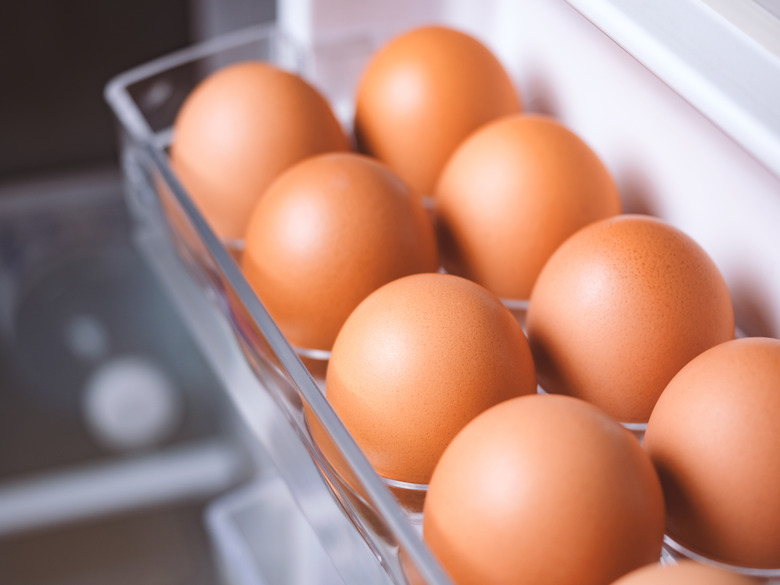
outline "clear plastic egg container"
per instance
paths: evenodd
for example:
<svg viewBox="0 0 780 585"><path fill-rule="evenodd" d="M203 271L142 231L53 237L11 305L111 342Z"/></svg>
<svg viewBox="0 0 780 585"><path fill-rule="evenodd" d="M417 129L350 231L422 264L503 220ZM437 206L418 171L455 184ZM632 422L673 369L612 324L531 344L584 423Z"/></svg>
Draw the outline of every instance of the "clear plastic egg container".
<svg viewBox="0 0 780 585"><path fill-rule="evenodd" d="M176 112L197 82L213 71L236 60L263 59L314 80L327 78L338 83L316 83L342 115L352 87L343 80L355 78L364 60L357 58L344 59L344 54L368 56L370 49L359 41L349 45L347 54L339 45L326 46L316 54L302 54L272 26L245 30L165 57L119 75L106 87L106 97L120 123L121 162L128 201L139 231L154 233L162 244L173 246L217 314L240 347L235 357L248 366L274 404L273 413L258 415L255 396L237 406L248 421L259 450L268 451L291 497L296 502L344 583L407 583L412 570L430 584L449 582L411 523L328 404L312 376L276 326L243 277L227 246L214 235L172 172L166 153ZM308 432L307 421L316 421L343 458L337 473L319 451ZM321 497L313 504L312 493L324 493L341 508L341 519L326 513ZM224 525L216 521L220 535L225 535ZM347 474L352 478L348 487L341 477Z"/></svg>
<svg viewBox="0 0 780 585"><path fill-rule="evenodd" d="M390 488L377 474L335 414L302 359L321 356L299 356L279 330L238 269L234 254L241 242L221 242L207 224L171 170L167 154L174 118L185 97L203 77L232 62L248 59L266 60L304 76L322 91L349 131L353 90L360 71L375 45L368 37L353 37L345 41L316 44L317 50L302 51L272 25L244 30L164 57L117 76L106 88L106 97L119 123L121 158L129 204L135 216L137 230L156 234L161 245L172 246L207 300L215 318L221 321L235 348L234 359L248 367L262 390L236 391L234 398L251 431L258 450L268 453L284 482L259 482L214 503L206 519L230 583L255 583L416 584L443 585L451 582L422 541L415 520L404 511ZM318 423L339 455L338 472L321 453L308 430L307 420ZM320 572L302 574L293 566L287 574L263 573L262 564L301 563L310 558L325 567ZM297 518L279 538L288 553L258 552L252 541L266 541L287 518ZM673 562L678 555L666 544L662 562ZM276 514L280 509L296 509L293 515ZM273 404L259 415L259 402ZM509 306L521 316L525 305Z"/></svg>

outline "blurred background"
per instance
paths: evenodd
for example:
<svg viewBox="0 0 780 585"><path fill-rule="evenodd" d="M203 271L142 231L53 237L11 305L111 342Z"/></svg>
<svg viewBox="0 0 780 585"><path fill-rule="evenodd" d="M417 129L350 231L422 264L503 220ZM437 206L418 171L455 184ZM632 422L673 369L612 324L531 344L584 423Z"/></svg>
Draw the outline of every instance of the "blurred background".
<svg viewBox="0 0 780 585"><path fill-rule="evenodd" d="M166 285L181 275L161 273L135 235L122 193L115 123L102 91L113 76L181 48L239 28L274 20L279 12L273 0L41 0L34 2L0 0L0 199L0 585L212 585L220 582L221 570L206 525L210 503L234 494L265 467L242 449L241 428L224 391L214 390L227 378L191 326L198 307L172 303ZM556 111L585 128L626 172L622 181L710 248L729 272L743 321L752 333L775 336L780 319L777 247L777 178L660 81L590 28L579 28L579 18L562 2L494 2L510 14L492 13L472 0L390 0L382 30L402 25L406 11L418 18L450 8L452 21L477 30L495 16L497 44L518 72L530 64L528 82L540 96L557 95ZM276 524L270 529L269 566L312 571L319 583L340 582L314 564L277 562L288 543ZM332 34L345 21L371 20L369 1L342 2L344 14L328 11L317 26ZM566 17L564 28L554 29L517 15L527 3L538 17ZM590 52L568 57L572 29ZM263 530L262 515L245 515L243 530ZM272 510L296 506L280 497L272 484ZM299 576L268 577L273 585L302 584ZM777 0L754 0L779 18ZM607 71L602 62L620 69L593 79L588 71ZM584 75L564 76L573 62ZM624 133L653 139L623 141ZM598 112L609 113L609 125L598 119ZM698 59L703 53L695 42L691 51ZM286 516L280 525L298 531ZM350 548L340 558L357 560ZM517 46L546 48L524 53Z"/></svg>
<svg viewBox="0 0 780 585"><path fill-rule="evenodd" d="M67 0L42 0L38 2L0 2L0 119L0 583L5 585L210 584L218 581L203 523L204 507L209 500L246 479L251 466L238 446L228 404L217 403L219 379L188 332L180 314L135 246L120 181L116 127L103 95L104 85L115 75L157 57L224 32L275 19L274 0Z"/></svg>
<svg viewBox="0 0 780 585"><path fill-rule="evenodd" d="M8 184L35 178L116 165L116 134L110 112L102 97L103 87L111 77L130 68L195 42L242 27L273 20L275 15L274 0L119 0L108 2L93 0L43 0L34 3L18 2L0 2L0 20L7 32L0 37L0 59L2 75L0 97L0 178L3 195L13 191Z"/></svg>

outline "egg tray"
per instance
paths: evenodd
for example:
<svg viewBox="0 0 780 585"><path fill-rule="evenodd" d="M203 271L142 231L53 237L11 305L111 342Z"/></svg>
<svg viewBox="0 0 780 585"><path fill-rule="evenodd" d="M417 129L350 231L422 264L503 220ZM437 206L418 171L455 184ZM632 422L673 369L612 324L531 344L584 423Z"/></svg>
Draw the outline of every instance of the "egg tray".
<svg viewBox="0 0 780 585"><path fill-rule="evenodd" d="M318 86L338 111L347 102L349 88L342 84L330 92L321 72L332 78L356 77L363 62L357 59L344 60L336 45L324 46L316 52L302 52L273 25L250 28L169 55L116 76L106 87L105 96L119 122L120 157L128 204L135 221L135 229L163 235L163 241L172 246L223 322L229 326L241 359L249 367L275 404L275 419L283 420L306 451L302 462L300 452L292 456L281 433L256 431L253 438L268 452L292 494L299 504L316 485L300 468L315 466L352 527L352 534L340 535L353 541L347 556L338 552L345 544L334 540L331 527L320 519L318 509L303 510L345 583L407 583L410 571L431 585L450 583L395 499L337 417L310 374L247 283L227 246L214 234L172 172L167 153L173 120L183 101L198 81L228 63L249 59L268 61L305 77ZM313 441L306 426L310 421L319 425L342 459L337 474ZM353 56L358 45L368 57L369 45L354 41L349 48ZM349 486L342 478L349 475Z"/></svg>
<svg viewBox="0 0 780 585"><path fill-rule="evenodd" d="M158 240L175 249L192 279L196 282L216 316L225 325L239 361L248 366L273 405L273 424L264 430L252 427L259 448L268 453L344 583L376 583L445 585L451 582L421 539L418 530L386 484L380 478L334 412L296 350L286 340L245 279L235 260L236 242L222 242L209 227L171 169L167 153L175 114L196 84L212 72L231 63L249 59L267 61L304 77L321 90L349 132L355 83L374 47L368 39L355 37L302 50L273 25L250 28L179 51L119 75L106 86L105 96L119 122L120 153L127 201L135 219L135 229L158 234ZM326 521L318 508L305 505L313 489L326 492L337 504L349 528L334 538L333 517ZM308 430L309 421L321 428L331 457L325 459ZM671 562L677 554L667 541L662 561ZM248 419L254 418L250 407L238 405ZM509 303L510 309L521 314L526 306ZM291 450L290 435L296 444ZM339 465L337 472L329 460ZM322 481L313 481L313 473ZM343 554L347 542L349 554Z"/></svg>

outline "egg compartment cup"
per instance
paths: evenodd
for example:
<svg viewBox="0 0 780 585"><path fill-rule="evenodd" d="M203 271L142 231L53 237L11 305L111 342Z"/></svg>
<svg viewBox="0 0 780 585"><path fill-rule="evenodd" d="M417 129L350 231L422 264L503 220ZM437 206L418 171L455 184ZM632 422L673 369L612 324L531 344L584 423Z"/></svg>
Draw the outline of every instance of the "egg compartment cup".
<svg viewBox="0 0 780 585"><path fill-rule="evenodd" d="M501 302L510 312L515 318L521 326L524 332L527 335L525 324L529 305L529 299L518 299L498 297ZM442 265L438 271L443 274L451 274Z"/></svg>
<svg viewBox="0 0 780 585"><path fill-rule="evenodd" d="M525 326L527 313L529 305L529 299L504 298L500 297L501 302L512 314L521 326L525 333ZM422 197L423 204L426 209L433 224L436 226L436 202L433 196L428 195ZM439 272L446 274L449 273L442 264L439 268Z"/></svg>
<svg viewBox="0 0 780 585"><path fill-rule="evenodd" d="M512 314L521 326L525 332L526 330L525 325L529 302L527 299L517 299L501 298L501 301L504 305Z"/></svg>
<svg viewBox="0 0 780 585"><path fill-rule="evenodd" d="M193 280L209 300L222 324L230 331L238 348L231 357L243 361L272 400L275 420L283 421L283 432L251 425L253 438L270 456L299 504L312 489L326 489L341 508L352 529L334 539L332 523L321 522L316 509L302 509L345 583L374 582L405 584L411 572L430 584L450 582L389 489L382 481L328 403L301 357L284 337L243 276L230 249L212 231L172 171L166 149L170 142L172 122L181 104L199 80L220 67L245 59L265 60L302 75L322 89L337 111L344 111L345 98L333 94L333 87L317 81L327 76L343 94L350 89L345 80L349 70L355 79L362 58L345 59L343 45L326 45L311 54L303 54L272 25L250 28L182 50L118 75L106 86L105 95L119 123L120 154L127 201L136 223L134 230L156 234L162 245L173 247ZM368 55L368 45L362 40L348 42L349 54ZM338 470L320 451L323 441L337 454ZM315 424L322 439L317 445L308 427ZM348 559L338 552L351 542ZM248 421L257 417L238 406ZM312 481L311 470L316 470L321 482Z"/></svg>
<svg viewBox="0 0 780 585"><path fill-rule="evenodd" d="M337 72L339 83L323 91L342 121L349 119L351 94L344 91L345 70L329 62L329 58L342 59L345 49L326 45L321 54L304 55L273 26L248 29L180 51L119 75L106 86L106 97L120 123L121 160L125 178L128 203L140 229L162 233L235 338L243 361L248 365L302 445L328 490L354 529L355 553L346 563L334 549L338 546L328 541L329 529L310 517L309 521L342 575L354 574L356 566L374 565L394 583L407 583L411 574L429 584L450 582L421 539L422 509L427 485L409 484L378 476L324 397L324 377L330 352L293 347L284 337L241 273L239 264L243 241L222 241L211 229L171 169L167 152L172 136L171 129L176 113L191 89L209 73L230 63L251 58L265 60L302 75L323 89L316 81ZM293 494L303 494L312 487L301 482L296 466L284 460L284 451L274 444L276 437L258 434L255 438L269 451ZM529 301L518 299L500 299L523 326ZM347 42L346 46L368 52L363 39ZM356 76L360 60L353 58L352 67ZM318 428L316 439L311 427Z"/></svg>
<svg viewBox="0 0 780 585"><path fill-rule="evenodd" d="M780 581L780 568L770 569L762 569L740 566L722 562L709 558L692 550L677 542L668 535L664 535L664 552L673 562L677 562L677 560L686 559L692 560L702 564L709 565L724 569L736 573L757 578L768 583L770 585L777 585Z"/></svg>
<svg viewBox="0 0 780 585"><path fill-rule="evenodd" d="M643 442L645 433L647 428L647 422L627 422L617 421L626 429L632 433L637 440L641 443ZM537 394L549 394L539 385L537 385Z"/></svg>

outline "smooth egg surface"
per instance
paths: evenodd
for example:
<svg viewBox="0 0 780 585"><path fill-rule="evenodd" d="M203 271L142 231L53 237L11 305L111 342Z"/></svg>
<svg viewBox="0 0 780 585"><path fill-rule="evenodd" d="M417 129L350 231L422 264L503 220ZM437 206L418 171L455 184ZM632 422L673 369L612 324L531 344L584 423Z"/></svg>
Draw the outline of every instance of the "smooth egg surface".
<svg viewBox="0 0 780 585"><path fill-rule="evenodd" d="M650 418L644 444L659 473L667 502L667 532L675 541L705 557L738 566L766 569L780 569L780 431L780 340L768 338L740 338L717 345L693 359L673 378L661 396Z"/></svg>
<svg viewBox="0 0 780 585"><path fill-rule="evenodd" d="M484 44L468 34L443 26L429 26L412 30L390 41L373 56L361 77L356 98L356 110L354 122L355 136L360 150L384 161L421 195L430 195L440 172L449 156L466 136L483 124L500 116L519 112L521 108L520 98L502 64Z"/></svg>
<svg viewBox="0 0 780 585"><path fill-rule="evenodd" d="M727 285L714 262L692 238L661 220L642 215L621 215L590 224L569 237L551 256L537 279L530 298L526 324L541 387L547 392L572 395L592 402L621 422L645 423L662 391L681 367L704 350L734 337L735 326L733 309Z"/></svg>
<svg viewBox="0 0 780 585"><path fill-rule="evenodd" d="M636 439L623 427L594 406L569 396L531 395L505 401L480 414L464 427L448 446L435 469L424 506L423 537L457 585L606 585L634 568L659 560L663 539L664 507L660 484L652 464Z"/></svg>
<svg viewBox="0 0 780 585"><path fill-rule="evenodd" d="M536 392L536 378L530 351L521 327L497 297L479 285L460 277L436 273L407 276L383 286L367 297L347 319L335 342L327 372L326 395L335 410L381 476L393 480L427 485L438 458L451 439L468 421L487 408L503 400Z"/></svg>
<svg viewBox="0 0 780 585"><path fill-rule="evenodd" d="M405 275L421 272L435 272L438 267L438 253L432 225L420 198L384 165L366 156L350 153L330 153L309 158L289 169L274 182L254 209L247 233L242 268L247 279L288 340L296 347L329 350L346 318L364 298L382 285Z"/></svg>
<svg viewBox="0 0 780 585"><path fill-rule="evenodd" d="M546 260L566 238L588 223L621 213L621 203L618 190L608 170L593 150L571 130L551 118L537 115L516 115L503 118L483 126L464 141L449 160L442 173L435 190L435 211L444 267L449 272L475 280L501 297L512 299L528 299L533 285Z"/></svg>
<svg viewBox="0 0 780 585"><path fill-rule="evenodd" d="M170 156L172 165L183 185L218 236L227 239L242 239L253 207L273 180L291 165L309 156L325 152L350 150L349 141L326 100L315 88L299 76L266 63L249 61L228 66L205 78L186 99L175 119Z"/></svg>

